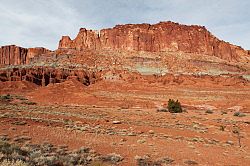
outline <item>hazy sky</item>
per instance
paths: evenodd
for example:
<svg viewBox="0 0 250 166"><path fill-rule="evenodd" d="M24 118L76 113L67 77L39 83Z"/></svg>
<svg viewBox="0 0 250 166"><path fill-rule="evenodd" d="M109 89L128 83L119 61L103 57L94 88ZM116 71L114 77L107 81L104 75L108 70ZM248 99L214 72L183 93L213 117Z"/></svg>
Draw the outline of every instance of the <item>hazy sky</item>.
<svg viewBox="0 0 250 166"><path fill-rule="evenodd" d="M68 35L74 39L80 27L84 27L88 29L99 29L116 26L116 24L137 23L156 23L160 21L172 21L184 24L196 24L206 26L208 30L221 39L240 46L246 49L250 49L250 1L246 0L0 0L0 45L14 44L25 47L31 47L42 46L53 50L57 48L60 39L62 35Z"/></svg>

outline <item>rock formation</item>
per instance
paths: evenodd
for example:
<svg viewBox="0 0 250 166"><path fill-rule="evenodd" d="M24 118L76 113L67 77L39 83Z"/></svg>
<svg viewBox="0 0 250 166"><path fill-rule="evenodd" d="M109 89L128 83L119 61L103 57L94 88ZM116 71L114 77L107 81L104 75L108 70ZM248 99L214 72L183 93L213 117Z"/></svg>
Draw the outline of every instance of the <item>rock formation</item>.
<svg viewBox="0 0 250 166"><path fill-rule="evenodd" d="M48 84L61 83L67 80L76 80L87 86L93 84L98 81L105 79L103 74L96 71L96 73L89 70L81 69L74 69L76 70L58 68L44 67L35 67L31 68L16 68L0 70L0 82L13 81L26 81L31 82L39 86L47 86ZM200 83L205 84L211 86L221 85L226 86L236 86L247 85L249 82L241 76L228 75L218 76L212 76L206 75L202 76L188 75L178 75L168 74L164 76L150 75L146 76L140 75L137 73L128 73L124 75L117 74L118 79L128 82L140 82L161 83L164 85L168 84L169 85L199 85Z"/></svg>
<svg viewBox="0 0 250 166"><path fill-rule="evenodd" d="M25 48L19 47L14 45L10 45L8 46L2 46L0 49L0 64L11 65L26 64L27 54L28 50Z"/></svg>
<svg viewBox="0 0 250 166"><path fill-rule="evenodd" d="M96 74L90 71L84 70L74 70L58 68L40 67L35 67L31 68L15 68L4 70L0 70L0 82L3 81L3 82L8 81L28 81L40 86L45 86L51 83L59 83L63 82L68 79L75 79L79 81L85 85L89 85L93 83L99 78L98 74Z"/></svg>
<svg viewBox="0 0 250 166"><path fill-rule="evenodd" d="M153 25L147 24L134 24L118 25L113 28L103 29L100 31L86 30L85 28L81 28L79 33L75 39L71 40L69 36L63 36L59 43L59 49L75 49L79 50L90 49L100 50L104 49L115 50L129 50L140 51L159 52L166 51L175 52L179 51L188 53L207 54L205 55L215 56L228 61L238 61L241 56L249 56L249 52L245 50L238 46L232 45L230 43L222 41L212 35L205 27L193 25L189 26L171 22L162 22Z"/></svg>
<svg viewBox="0 0 250 166"><path fill-rule="evenodd" d="M36 56L46 54L51 52L51 51L45 48L41 47L37 47L33 48L28 48L27 57L26 63L27 65L30 61L30 59L34 58Z"/></svg>
<svg viewBox="0 0 250 166"><path fill-rule="evenodd" d="M30 49L20 47L18 46L13 45L9 45L7 46L2 46L0 49L0 65L19 65L28 64L31 58L32 58L35 56L43 54L50 52L50 50L41 47L35 48L28 48Z"/></svg>
<svg viewBox="0 0 250 166"><path fill-rule="evenodd" d="M0 69L0 81L29 81L42 86L52 83L62 82L68 79L74 78L86 85L94 83L96 79L119 80L125 81L136 80L140 77L149 82L160 79L160 82L181 83L194 83L196 78L189 79L185 80L180 77L172 79L173 74L192 74L196 76L203 75L212 75L211 79L220 82L214 75L219 75L218 78L223 74L231 78L237 75L236 81L230 80L236 84L245 84L244 79L238 79L238 76L245 76L249 70L250 51L220 40L211 34L205 27L193 25L189 26L170 22L162 22L153 25L147 24L134 24L118 25L113 28L103 29L99 31L88 30L82 27L76 38L72 40L67 36L63 36L59 43L59 48L53 52L43 47L31 48L24 48L13 45L0 47L0 66L11 65L18 65ZM167 78L157 78L147 79L146 75L158 75L163 76L167 74L171 75ZM225 82L228 80L224 76L221 82ZM133 76L129 77L130 73ZM233 61L238 63L231 63Z"/></svg>

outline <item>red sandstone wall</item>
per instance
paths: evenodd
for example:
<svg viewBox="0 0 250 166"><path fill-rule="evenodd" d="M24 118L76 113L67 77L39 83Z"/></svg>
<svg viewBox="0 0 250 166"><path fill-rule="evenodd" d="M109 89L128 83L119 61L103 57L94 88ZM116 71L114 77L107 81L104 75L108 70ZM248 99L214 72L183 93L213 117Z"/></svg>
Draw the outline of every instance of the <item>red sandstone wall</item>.
<svg viewBox="0 0 250 166"><path fill-rule="evenodd" d="M0 49L0 64L13 65L21 64L25 64L26 63L27 55L28 50L25 48L18 47L14 45L9 45L11 46L2 46Z"/></svg>
<svg viewBox="0 0 250 166"><path fill-rule="evenodd" d="M168 51L179 51L191 53L197 53L210 55L214 56L230 61L237 61L240 56L248 55L248 51L246 51L240 47L232 45L229 43L220 40L212 35L205 27L199 26L193 26L181 25L176 23L170 22L162 22L153 25L147 24L136 24L118 25L113 28L103 29L99 32L90 30L86 30L85 28L81 28L79 33L76 38L72 40L67 36L63 36L59 43L59 49L71 48L79 50L88 49L117 49L124 50L147 51L151 52Z"/></svg>
<svg viewBox="0 0 250 166"><path fill-rule="evenodd" d="M19 47L14 45L10 45L8 46L2 46L0 49L0 64L3 65L17 65L28 64L30 59L37 55L39 55L50 52L51 51L44 48L38 47L40 48L28 48L30 49Z"/></svg>

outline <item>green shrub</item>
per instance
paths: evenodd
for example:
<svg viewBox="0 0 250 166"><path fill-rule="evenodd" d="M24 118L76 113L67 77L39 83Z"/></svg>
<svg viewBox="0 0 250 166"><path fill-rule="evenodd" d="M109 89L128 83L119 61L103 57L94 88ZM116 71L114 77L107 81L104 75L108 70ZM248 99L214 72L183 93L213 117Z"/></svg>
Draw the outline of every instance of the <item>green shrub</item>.
<svg viewBox="0 0 250 166"><path fill-rule="evenodd" d="M13 97L9 94L5 95L1 95L0 98L2 100L4 100L9 101L13 99Z"/></svg>
<svg viewBox="0 0 250 166"><path fill-rule="evenodd" d="M178 100L176 101L172 99L169 99L168 104L168 111L172 113L179 113L183 112L180 102Z"/></svg>

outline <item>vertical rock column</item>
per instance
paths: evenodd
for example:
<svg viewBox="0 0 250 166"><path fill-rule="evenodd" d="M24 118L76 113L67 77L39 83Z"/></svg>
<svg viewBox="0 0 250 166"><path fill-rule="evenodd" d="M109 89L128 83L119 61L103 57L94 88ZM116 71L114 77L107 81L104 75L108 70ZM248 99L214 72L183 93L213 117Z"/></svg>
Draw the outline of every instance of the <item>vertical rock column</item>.
<svg viewBox="0 0 250 166"><path fill-rule="evenodd" d="M45 78L44 74L45 74L43 69L42 74L42 87L46 86L45 85Z"/></svg>

